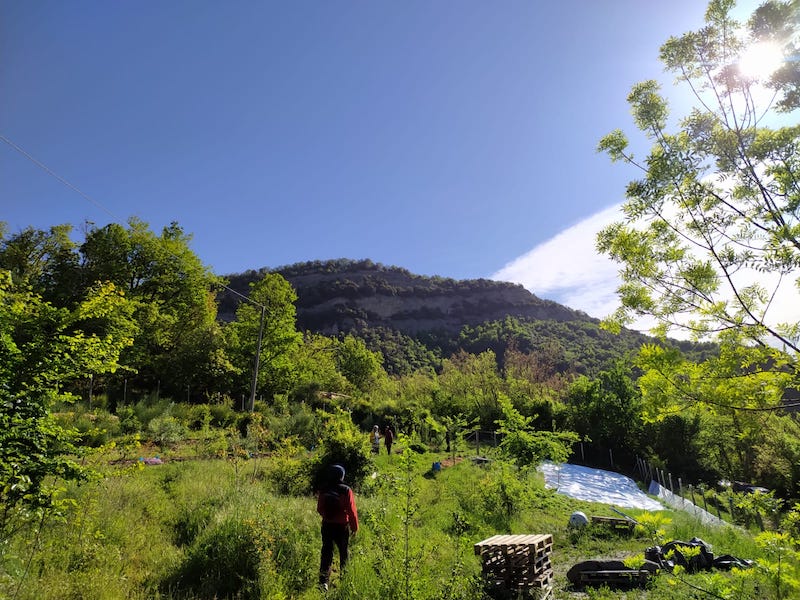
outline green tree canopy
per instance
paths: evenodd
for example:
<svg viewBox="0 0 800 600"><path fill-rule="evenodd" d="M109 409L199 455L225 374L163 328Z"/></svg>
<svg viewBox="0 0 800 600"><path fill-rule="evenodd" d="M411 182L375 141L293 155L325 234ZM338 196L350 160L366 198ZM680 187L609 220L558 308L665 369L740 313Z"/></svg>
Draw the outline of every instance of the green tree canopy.
<svg viewBox="0 0 800 600"><path fill-rule="evenodd" d="M236 312L236 319L229 327L231 351L234 362L242 374L236 389L243 393L248 390L261 326L262 305L264 309L264 320L257 386L259 394L264 394L269 400L275 393L285 393L293 390L300 378L294 358L302 340L302 336L296 329L296 311L294 303L297 299L296 293L289 283L279 274L267 273L259 280L251 284L249 297L253 302L242 302Z"/></svg>
<svg viewBox="0 0 800 600"><path fill-rule="evenodd" d="M634 456L639 449L642 420L641 397L631 377L630 369L619 361L613 368L601 372L594 380L582 375L570 385L566 401L572 430L605 449L609 448L630 458Z"/></svg>
<svg viewBox="0 0 800 600"><path fill-rule="evenodd" d="M761 343L773 340L797 353L800 327L773 314L780 295L797 305L798 270L800 266L800 187L798 183L800 128L786 117L800 102L800 63L796 62L800 2L766 2L744 26L732 18L733 0L713 0L707 8L705 27L668 40L661 48L660 58L680 86L694 96L695 107L679 120L670 118L668 103L657 82L651 80L635 85L628 98L636 125L653 144L647 157L635 157L624 134L618 130L605 137L598 147L616 161L622 161L640 170L643 176L628 185L623 220L604 229L598 237L598 248L621 264L620 308L613 317L616 326L628 324L639 314L657 318L661 335L672 327L687 329L699 338L731 330L743 338ZM770 42L786 59L774 73L753 73L741 68L743 58L758 43Z"/></svg>
<svg viewBox="0 0 800 600"><path fill-rule="evenodd" d="M127 227L114 223L88 231L80 250L83 263L83 279L88 282L111 282L124 291L137 308L135 314L140 330L135 343L123 356L123 362L135 373L142 384L155 387L156 383L167 392L185 391L187 385L202 391L212 387L213 378L228 373L232 368L224 354L224 341L216 319L216 306L213 289L218 280L190 248L191 236L187 235L177 223L171 223L157 236L142 220L131 218Z"/></svg>
<svg viewBox="0 0 800 600"><path fill-rule="evenodd" d="M61 389L72 379L116 371L121 350L132 344L136 327L131 317L131 306L122 292L109 283L93 287L73 310L55 307L28 290L13 288L9 271L0 271L0 535L19 515L17 510L52 507L57 479L79 479L83 470L69 457L74 451L74 433L53 420L52 409L57 401L70 399ZM102 332L90 332L85 328L89 322L95 330L100 322L107 324Z"/></svg>

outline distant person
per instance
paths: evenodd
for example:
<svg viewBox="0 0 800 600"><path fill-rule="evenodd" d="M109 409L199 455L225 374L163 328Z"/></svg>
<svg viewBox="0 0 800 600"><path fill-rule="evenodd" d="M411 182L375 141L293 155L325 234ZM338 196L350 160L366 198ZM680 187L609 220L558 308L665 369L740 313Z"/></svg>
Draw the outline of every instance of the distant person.
<svg viewBox="0 0 800 600"><path fill-rule="evenodd" d="M335 464L329 468L325 482L319 494L317 509L322 518L321 532L322 544L319 578L319 584L323 591L327 591L329 582L334 551L334 545L338 548L340 564L340 570L343 571L348 560L349 537L357 532L359 525L354 495L350 487L344 484L345 469L341 465Z"/></svg>
<svg viewBox="0 0 800 600"><path fill-rule="evenodd" d="M372 453L378 454L380 450L380 439L381 439L379 427L378 425L375 425L372 430L370 434L370 439L372 447Z"/></svg>
<svg viewBox="0 0 800 600"><path fill-rule="evenodd" d="M391 448L393 443L394 435L390 427L387 425L384 431L384 441L388 456L391 455Z"/></svg>

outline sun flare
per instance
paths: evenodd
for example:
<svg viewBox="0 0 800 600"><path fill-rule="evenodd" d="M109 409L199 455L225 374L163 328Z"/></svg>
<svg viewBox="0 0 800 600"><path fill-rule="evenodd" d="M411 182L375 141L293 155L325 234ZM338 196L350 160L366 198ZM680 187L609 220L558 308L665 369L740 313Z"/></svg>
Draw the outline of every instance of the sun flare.
<svg viewBox="0 0 800 600"><path fill-rule="evenodd" d="M758 42L747 47L741 55L738 62L738 67L741 75L750 79L759 79L768 77L777 70L783 61L783 54L779 45L773 42Z"/></svg>

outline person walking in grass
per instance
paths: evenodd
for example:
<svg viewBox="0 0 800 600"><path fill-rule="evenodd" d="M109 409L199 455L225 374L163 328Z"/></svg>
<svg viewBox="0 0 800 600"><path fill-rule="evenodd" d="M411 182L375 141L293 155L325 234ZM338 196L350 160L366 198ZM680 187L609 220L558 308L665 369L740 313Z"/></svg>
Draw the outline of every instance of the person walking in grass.
<svg viewBox="0 0 800 600"><path fill-rule="evenodd" d="M374 425L374 426L370 434L370 440L372 447L372 452L379 455L380 449L380 438L381 440L380 430L378 425Z"/></svg>
<svg viewBox="0 0 800 600"><path fill-rule="evenodd" d="M334 552L334 546L338 547L340 570L344 570L348 558L349 538L357 532L359 525L355 498L351 488L344 484L345 470L341 465L335 464L328 469L327 477L318 497L317 510L322 518L321 532L322 544L319 578L319 585L324 591L328 590L330 576Z"/></svg>
<svg viewBox="0 0 800 600"><path fill-rule="evenodd" d="M394 436L392 429L387 425L384 431L384 441L388 456L391 455L391 450L393 442Z"/></svg>

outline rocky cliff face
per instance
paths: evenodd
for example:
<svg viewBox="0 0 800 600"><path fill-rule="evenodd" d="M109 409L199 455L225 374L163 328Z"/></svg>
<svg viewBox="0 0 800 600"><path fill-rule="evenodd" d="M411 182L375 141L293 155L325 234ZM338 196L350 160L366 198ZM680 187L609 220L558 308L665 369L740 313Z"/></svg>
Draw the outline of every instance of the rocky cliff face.
<svg viewBox="0 0 800 600"><path fill-rule="evenodd" d="M387 267L367 261L340 260L299 264L275 269L294 286L298 296L297 308L298 328L328 334L357 330L366 327L387 327L411 335L426 331L442 331L457 334L464 325L476 325L486 321L501 320L508 316L544 320L567 321L593 321L586 314L547 300L542 300L519 285L485 280L457 280L416 275L396 267ZM246 290L249 282L260 276L262 271L231 276L231 288Z"/></svg>

